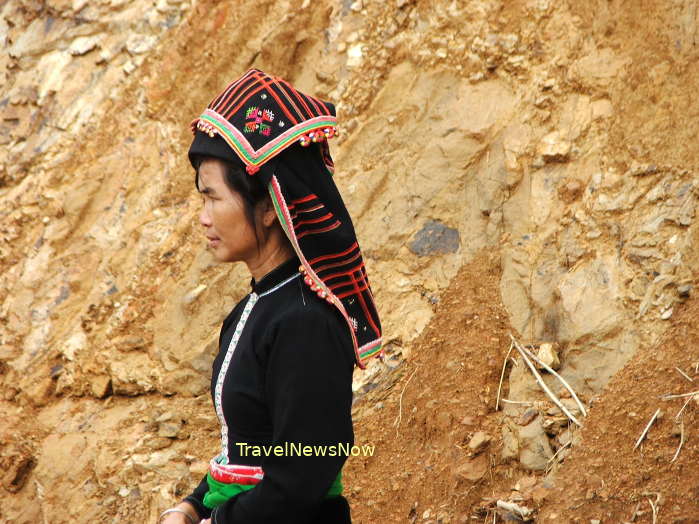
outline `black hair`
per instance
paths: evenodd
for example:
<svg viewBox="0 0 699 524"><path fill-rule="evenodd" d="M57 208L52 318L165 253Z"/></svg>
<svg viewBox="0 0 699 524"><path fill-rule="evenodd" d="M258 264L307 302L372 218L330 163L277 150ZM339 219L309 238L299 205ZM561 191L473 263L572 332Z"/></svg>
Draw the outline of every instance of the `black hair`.
<svg viewBox="0 0 699 524"><path fill-rule="evenodd" d="M254 210L257 204L265 199L269 193L257 176L249 176L244 168L222 159L203 155L196 155L192 157L192 164L195 170L195 185L198 191L199 169L204 160L214 159L223 163L225 169L224 174L224 181L227 187L232 191L240 195L243 201L245 215L253 229L259 248L259 238L257 238L257 230Z"/></svg>

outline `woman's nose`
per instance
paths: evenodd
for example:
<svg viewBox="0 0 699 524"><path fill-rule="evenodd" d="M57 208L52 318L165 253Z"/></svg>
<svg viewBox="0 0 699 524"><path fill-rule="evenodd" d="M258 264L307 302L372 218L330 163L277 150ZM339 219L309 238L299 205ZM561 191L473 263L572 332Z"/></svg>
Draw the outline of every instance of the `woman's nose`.
<svg viewBox="0 0 699 524"><path fill-rule="evenodd" d="M211 225L211 220L208 212L207 211L206 206L203 206L199 214L199 220L201 225L205 227L210 227Z"/></svg>

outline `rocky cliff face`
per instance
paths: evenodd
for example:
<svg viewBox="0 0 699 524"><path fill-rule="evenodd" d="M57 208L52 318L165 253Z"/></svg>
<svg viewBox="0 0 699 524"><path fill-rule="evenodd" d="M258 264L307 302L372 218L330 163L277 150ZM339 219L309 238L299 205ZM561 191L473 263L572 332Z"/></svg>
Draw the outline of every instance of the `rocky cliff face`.
<svg viewBox="0 0 699 524"><path fill-rule="evenodd" d="M496 253L501 269L500 294L512 333L527 343L557 342L563 375L586 399L595 396L640 347L652 345L672 322L676 306L691 295L699 262L699 231L695 218L697 199L696 103L688 86L697 85L696 5L676 0L631 10L616 1L552 2L347 1L293 2L9 0L0 7L0 184L0 390L7 423L0 431L4 494L0 518L13 522L123 519L142 522L194 485L215 445L216 426L207 399L210 367L222 318L247 289L245 269L216 265L207 251L195 216L199 205L185 152L190 139L188 123L225 83L252 65L285 77L303 89L337 102L343 135L331 145L338 170L336 178L356 224L384 324L389 365L409 360L416 340L429 324L452 311L439 300L461 267L483 250ZM541 395L522 365L511 371L509 399L524 401ZM378 364L357 377L357 390L367 390L388 371ZM506 414L520 417L518 406L509 405Z"/></svg>

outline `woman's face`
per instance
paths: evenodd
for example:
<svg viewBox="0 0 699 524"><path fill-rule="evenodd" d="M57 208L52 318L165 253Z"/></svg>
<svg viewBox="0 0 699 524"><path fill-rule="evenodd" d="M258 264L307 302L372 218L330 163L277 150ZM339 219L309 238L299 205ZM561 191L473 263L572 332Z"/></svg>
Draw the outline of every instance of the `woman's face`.
<svg viewBox="0 0 699 524"><path fill-rule="evenodd" d="M203 197L203 206L199 216L200 222L205 229L205 234L213 251L215 258L223 262L247 261L255 257L258 248L254 228L249 222L245 213L244 203L241 197L227 186L224 180L225 174L225 165L221 161L214 159L205 159L200 165L198 173L198 188Z"/></svg>

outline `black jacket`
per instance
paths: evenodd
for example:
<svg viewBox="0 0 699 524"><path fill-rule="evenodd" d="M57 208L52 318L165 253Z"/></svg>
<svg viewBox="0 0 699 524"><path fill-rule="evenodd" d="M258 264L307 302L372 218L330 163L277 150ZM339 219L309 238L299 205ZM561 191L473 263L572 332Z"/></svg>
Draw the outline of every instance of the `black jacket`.
<svg viewBox="0 0 699 524"><path fill-rule="evenodd" d="M219 353L214 362L211 387L216 410L216 385L227 351L233 351L222 384L220 407L228 430L227 447L229 464L262 466L264 479L251 490L240 494L214 510L212 519L218 524L306 524L314 521L328 506L325 496L347 457L337 445L351 446L353 442L351 411L354 351L346 323L337 310L318 297L307 287L298 271L299 261L294 257L257 282L252 282L253 292L236 305L223 323L219 340ZM296 450L303 445L327 446L325 455L299 456L293 451L286 456L253 456L253 450L265 448L243 447L243 443L251 446L294 445ZM208 486L205 478L186 500L194 505L202 518L211 515L202 502ZM243 328L240 320L249 301L254 302ZM242 328L234 348L228 348L235 331Z"/></svg>

